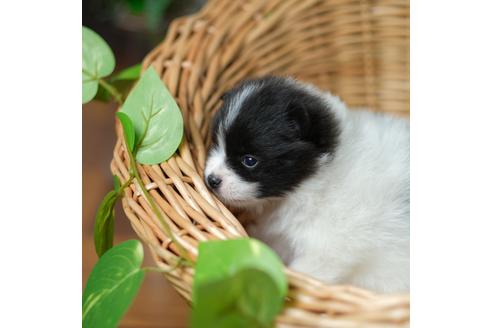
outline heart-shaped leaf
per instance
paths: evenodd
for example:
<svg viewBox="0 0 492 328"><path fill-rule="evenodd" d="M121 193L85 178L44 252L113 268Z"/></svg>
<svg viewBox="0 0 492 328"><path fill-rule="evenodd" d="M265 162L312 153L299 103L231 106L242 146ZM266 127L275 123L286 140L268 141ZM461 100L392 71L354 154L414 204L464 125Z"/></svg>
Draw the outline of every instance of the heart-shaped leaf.
<svg viewBox="0 0 492 328"><path fill-rule="evenodd" d="M96 215L94 230L94 240L96 252L100 258L107 250L111 248L113 244L114 228L114 208L115 204L119 197L118 192L113 190L106 195L101 203L98 208Z"/></svg>
<svg viewBox="0 0 492 328"><path fill-rule="evenodd" d="M265 245L255 239L236 239L224 241L212 241L200 243L193 287L193 298L192 327L270 327L275 317L281 310L287 291L287 282L282 263L276 254Z"/></svg>
<svg viewBox="0 0 492 328"><path fill-rule="evenodd" d="M115 59L112 51L108 45L97 33L86 27L82 27L82 103L85 103L93 99L97 92L98 88L99 79L108 76L113 72L115 65Z"/></svg>
<svg viewBox="0 0 492 328"><path fill-rule="evenodd" d="M122 125L123 129L124 137L130 152L133 152L134 148L135 138L135 130L132 122L128 115L121 111L116 113L116 115L120 121Z"/></svg>
<svg viewBox="0 0 492 328"><path fill-rule="evenodd" d="M137 161L144 164L157 164L163 162L173 155L180 143L183 135L183 121L181 113L174 99L158 76L154 69L151 66L142 76L128 96L120 111L126 113L130 118L133 124L135 130L136 140L135 148Z"/></svg>
<svg viewBox="0 0 492 328"><path fill-rule="evenodd" d="M140 267L143 260L143 248L140 242L135 240L129 240L114 247L104 254L95 265L90 275L85 289L83 293L82 317L83 323L83 327L91 328L95 327L102 328L111 328L116 326L136 295L144 277L144 272Z"/></svg>

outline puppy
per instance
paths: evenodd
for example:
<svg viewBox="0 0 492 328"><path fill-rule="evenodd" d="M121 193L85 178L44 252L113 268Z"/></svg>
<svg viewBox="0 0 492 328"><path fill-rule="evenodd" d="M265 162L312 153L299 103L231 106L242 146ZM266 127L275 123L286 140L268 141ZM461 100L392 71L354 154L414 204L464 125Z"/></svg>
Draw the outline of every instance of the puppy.
<svg viewBox="0 0 492 328"><path fill-rule="evenodd" d="M381 292L406 292L409 287L409 121L364 111L352 111L337 97L289 78L267 77L244 82L225 95L223 105L215 117L212 129L212 144L206 164L205 175L206 183L225 204L244 209L257 219L255 223L247 227L250 236L264 241L278 253L286 265L297 271L305 273L331 284L350 284Z"/></svg>

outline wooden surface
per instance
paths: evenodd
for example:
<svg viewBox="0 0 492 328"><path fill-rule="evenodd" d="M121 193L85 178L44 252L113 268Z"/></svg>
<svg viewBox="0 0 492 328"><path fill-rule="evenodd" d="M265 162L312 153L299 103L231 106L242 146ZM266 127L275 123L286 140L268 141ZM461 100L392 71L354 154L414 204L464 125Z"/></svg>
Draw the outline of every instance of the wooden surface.
<svg viewBox="0 0 492 328"><path fill-rule="evenodd" d="M98 205L104 196L112 187L112 179L109 167L115 140L114 125L114 113L116 109L115 105L93 102L83 106L82 112L83 124L83 248L82 258L83 262L83 284L84 288L89 274L97 260L93 242L93 228L95 213ZM186 326L189 310L186 303L159 273L147 273L145 279L137 297L120 323L119 327L170 327L177 328ZM121 209L121 205L118 202L115 224L115 244L136 237ZM150 256L146 254L144 265L148 266L153 265Z"/></svg>

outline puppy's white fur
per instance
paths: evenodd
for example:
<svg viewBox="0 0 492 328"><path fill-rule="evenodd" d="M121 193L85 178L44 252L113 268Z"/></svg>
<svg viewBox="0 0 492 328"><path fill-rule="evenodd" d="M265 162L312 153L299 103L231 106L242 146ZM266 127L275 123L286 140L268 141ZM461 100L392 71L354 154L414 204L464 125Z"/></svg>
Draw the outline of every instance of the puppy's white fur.
<svg viewBox="0 0 492 328"><path fill-rule="evenodd" d="M319 168L315 175L305 181L293 192L278 200L271 200L255 208L256 224L248 226L248 234L269 244L292 269L312 275L328 283L351 284L382 292L401 292L409 290L409 121L364 111L351 111L336 97L325 93L325 98L340 121L341 133L339 146L333 158L320 159Z"/></svg>

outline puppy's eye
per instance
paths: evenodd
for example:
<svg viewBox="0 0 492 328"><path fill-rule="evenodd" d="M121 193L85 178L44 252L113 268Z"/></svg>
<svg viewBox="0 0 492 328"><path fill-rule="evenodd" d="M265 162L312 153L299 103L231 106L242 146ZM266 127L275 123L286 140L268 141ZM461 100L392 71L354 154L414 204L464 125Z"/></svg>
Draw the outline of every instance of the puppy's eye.
<svg viewBox="0 0 492 328"><path fill-rule="evenodd" d="M252 168L256 166L258 162L257 159L250 155L244 155L242 159L242 164L247 167L250 168Z"/></svg>

